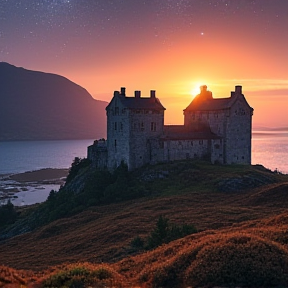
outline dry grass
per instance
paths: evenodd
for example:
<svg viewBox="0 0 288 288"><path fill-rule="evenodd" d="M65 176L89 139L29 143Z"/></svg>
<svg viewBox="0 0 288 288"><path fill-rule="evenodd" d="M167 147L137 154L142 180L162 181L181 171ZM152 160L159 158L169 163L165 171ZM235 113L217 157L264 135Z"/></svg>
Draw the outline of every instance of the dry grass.
<svg viewBox="0 0 288 288"><path fill-rule="evenodd" d="M21 287L56 287L61 282L66 287L185 287L211 287L216 286L237 287L288 287L288 183L283 181L244 191L229 193L211 189L198 190L192 187L189 192L171 196L153 197L96 207L69 218L58 220L34 231L8 240L0 245L0 263L1 267L0 286ZM177 224L194 224L200 232L162 246L152 251L132 256L130 243L137 235L144 237L150 233L161 214ZM97 279L95 272L102 267L110 276L106 279ZM16 269L32 269L35 273L7 268L7 266ZM79 263L65 265L61 263Z"/></svg>
<svg viewBox="0 0 288 288"><path fill-rule="evenodd" d="M183 195L157 198L144 199L103 206L96 207L70 218L66 218L56 221L33 232L12 238L1 244L0 254L1 264L20 269L27 269L40 270L45 269L49 266L58 265L64 262L70 262L87 261L96 263L116 261L126 256L129 252L129 244L136 235L145 236L151 231L160 215L168 217L172 222L180 224L186 223L195 225L200 232L211 229L215 230L226 227L236 226L246 221L260 219L279 214L285 211L288 204L288 198L277 201L280 194L287 194L287 184L271 184L271 185L240 193L225 193L215 192L199 193L195 192ZM255 199L264 197L270 191L278 191L277 197L273 197L259 205Z"/></svg>

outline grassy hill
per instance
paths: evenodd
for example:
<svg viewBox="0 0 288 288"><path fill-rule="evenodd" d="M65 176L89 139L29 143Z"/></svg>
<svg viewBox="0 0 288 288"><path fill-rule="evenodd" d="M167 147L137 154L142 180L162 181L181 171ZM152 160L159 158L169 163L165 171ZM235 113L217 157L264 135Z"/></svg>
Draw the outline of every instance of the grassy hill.
<svg viewBox="0 0 288 288"><path fill-rule="evenodd" d="M65 203L74 210L60 215L58 219L36 227L27 233L4 240L0 244L0 266L0 283L29 283L41 287L87 287L95 283L95 287L164 287L211 287L215 286L246 287L288 287L288 215L287 211L288 197L288 176L272 172L261 166L248 166L236 165L229 166L213 165L203 162L182 161L163 165L149 166L130 173L121 171L108 177L107 184L103 179L101 188L91 185L99 175L87 165L74 169L74 176L59 193L66 197L71 196ZM151 251L147 251L143 248L137 249L131 244L136 238L147 239L160 216L167 217L171 223L196 225L197 233L163 245ZM47 212L47 202L29 211L24 210L19 220L21 224L37 211L39 218L44 219L39 211ZM79 211L71 203L79 198L86 199L89 194L95 201L83 200ZM61 207L64 212L66 205L61 201L54 204L54 212ZM26 269L22 273L12 269ZM61 263L78 263L73 266ZM91 194L91 189L101 197ZM119 194L120 190L125 195L121 198ZM109 192L111 197L102 198ZM87 183L80 187L80 181Z"/></svg>

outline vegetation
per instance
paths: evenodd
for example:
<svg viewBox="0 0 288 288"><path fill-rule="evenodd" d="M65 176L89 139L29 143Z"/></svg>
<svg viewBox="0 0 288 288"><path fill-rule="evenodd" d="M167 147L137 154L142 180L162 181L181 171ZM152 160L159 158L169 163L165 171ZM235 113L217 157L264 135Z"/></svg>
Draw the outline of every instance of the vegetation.
<svg viewBox="0 0 288 288"><path fill-rule="evenodd" d="M123 287L123 278L115 271L107 265L94 265L87 263L80 263L76 264L72 264L56 268L55 271L40 280L40 287L46 287L44 288L53 287L67 287L71 288L92 287Z"/></svg>
<svg viewBox="0 0 288 288"><path fill-rule="evenodd" d="M148 196L159 196L172 195L190 192L192 188L195 191L209 191L213 190L220 191L238 191L256 187L267 184L277 182L280 178L286 176L278 173L274 173L260 166L251 167L244 165L227 166L223 165L218 165L216 170L215 166L206 162L196 161L181 161L164 165L160 164L153 167L149 166L133 172L129 172L126 165L123 163L113 172L106 170L91 169L89 160L76 157L71 166L67 180L66 185L59 190L59 192L51 191L47 201L39 206L32 216L33 220L31 225L31 229L47 224L58 219L71 216L86 210L88 207L103 205L140 198Z"/></svg>
<svg viewBox="0 0 288 288"><path fill-rule="evenodd" d="M186 236L198 232L194 225L184 224L183 225L171 224L169 223L169 219L161 215L158 219L156 226L153 230L145 240L138 236L134 238L131 242L131 246L139 250L143 250L144 249L149 250L154 249L159 246L166 243L166 244L177 239L182 238Z"/></svg>
<svg viewBox="0 0 288 288"><path fill-rule="evenodd" d="M0 287L14 285L39 288L44 287L132 287L136 288L171 287L263 287L288 287L288 189L288 176L270 171L261 166L233 166L211 165L205 162L184 161L147 167L131 172L123 164L114 172L93 170L86 159L76 159L70 170L70 180L57 192L52 190L47 201L30 209L23 210L15 223L3 230L0 254L1 263L19 269L32 269L36 272L17 270L4 266L0 267ZM13 238L17 230L24 234ZM33 232L27 233L27 226L31 230L38 226ZM181 225L193 221L194 225Z"/></svg>
<svg viewBox="0 0 288 288"><path fill-rule="evenodd" d="M10 224L13 224L17 219L17 213L14 206L11 202L10 199L7 204L0 206L0 228L2 228Z"/></svg>

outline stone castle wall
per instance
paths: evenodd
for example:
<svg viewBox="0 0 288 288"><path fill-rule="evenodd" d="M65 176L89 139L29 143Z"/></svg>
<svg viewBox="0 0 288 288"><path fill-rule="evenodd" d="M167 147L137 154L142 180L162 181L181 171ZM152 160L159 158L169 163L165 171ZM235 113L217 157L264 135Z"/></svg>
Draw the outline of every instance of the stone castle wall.
<svg viewBox="0 0 288 288"><path fill-rule="evenodd" d="M251 112L245 104L244 99L240 100L236 102L231 109L229 118L227 118L227 122L225 142L226 146L226 159L225 163L230 164L234 163L243 164L251 164L251 139L252 129Z"/></svg>
<svg viewBox="0 0 288 288"><path fill-rule="evenodd" d="M143 110L134 110L130 111L130 122L131 130L129 143L130 151L130 156L129 167L137 168L149 163L152 161L151 149L150 146L149 139L158 139L163 134L164 118L164 112L162 111ZM161 153L159 150L157 153Z"/></svg>
<svg viewBox="0 0 288 288"><path fill-rule="evenodd" d="M252 130L251 126L253 109L248 104L242 94L241 87L236 85L236 90L232 93L230 98L220 98L225 102L213 102L218 108L207 110L184 110L184 125L177 127L179 133L187 128L196 131L191 138L187 137L174 139L170 139L164 136L164 109L152 109L146 108L140 109L125 107L121 101L121 96L130 101L132 98L125 98L125 89L123 94L116 93L107 108L107 142L98 142L88 148L88 156L97 167L107 167L112 170L119 166L122 160L128 165L129 171L147 164L153 164L170 161L199 158L203 158L210 159L212 163L216 163L231 164L235 163L242 164L251 164L251 136ZM196 132L207 133L205 137L195 139ZM137 98L141 101L139 93ZM222 105L220 109L219 103Z"/></svg>

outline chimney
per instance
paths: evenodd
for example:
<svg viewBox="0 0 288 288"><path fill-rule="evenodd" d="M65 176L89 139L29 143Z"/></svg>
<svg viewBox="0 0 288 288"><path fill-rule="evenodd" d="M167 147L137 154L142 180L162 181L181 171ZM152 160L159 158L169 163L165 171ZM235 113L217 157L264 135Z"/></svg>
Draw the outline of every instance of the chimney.
<svg viewBox="0 0 288 288"><path fill-rule="evenodd" d="M135 98L140 98L141 96L141 91L135 91L134 94L135 94Z"/></svg>
<svg viewBox="0 0 288 288"><path fill-rule="evenodd" d="M150 93L150 97L152 98L156 98L156 91L155 90L151 90Z"/></svg>
<svg viewBox="0 0 288 288"><path fill-rule="evenodd" d="M235 86L235 94L242 94L242 86L238 85L239 86Z"/></svg>
<svg viewBox="0 0 288 288"><path fill-rule="evenodd" d="M126 91L125 93L126 88L125 87L121 87L121 95L126 96Z"/></svg>
<svg viewBox="0 0 288 288"><path fill-rule="evenodd" d="M120 94L119 91L114 91L114 96L118 96Z"/></svg>
<svg viewBox="0 0 288 288"><path fill-rule="evenodd" d="M207 85L204 85L200 86L201 93L208 91L207 90Z"/></svg>

